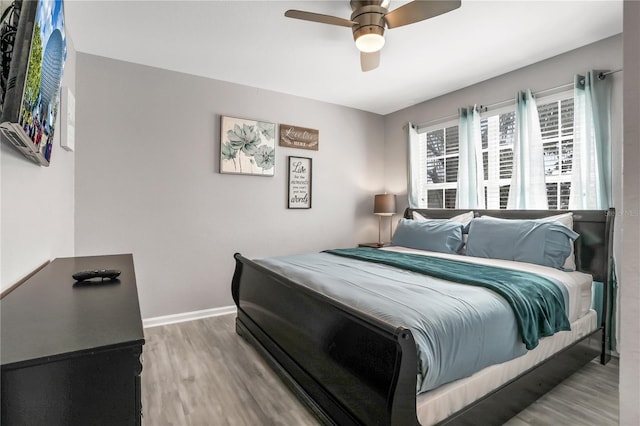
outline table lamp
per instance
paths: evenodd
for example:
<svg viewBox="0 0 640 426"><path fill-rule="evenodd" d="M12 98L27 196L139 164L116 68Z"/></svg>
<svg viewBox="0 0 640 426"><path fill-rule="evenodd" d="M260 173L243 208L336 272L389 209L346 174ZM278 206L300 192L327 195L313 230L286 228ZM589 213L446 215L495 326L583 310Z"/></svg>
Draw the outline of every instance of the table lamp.
<svg viewBox="0 0 640 426"><path fill-rule="evenodd" d="M383 247L383 243L381 239L381 225L382 217L385 216L392 217L396 212L396 196L392 194L383 194L375 195L374 204L374 209L373 213L379 216L379 234L378 245ZM392 222L390 222L390 242L392 238Z"/></svg>

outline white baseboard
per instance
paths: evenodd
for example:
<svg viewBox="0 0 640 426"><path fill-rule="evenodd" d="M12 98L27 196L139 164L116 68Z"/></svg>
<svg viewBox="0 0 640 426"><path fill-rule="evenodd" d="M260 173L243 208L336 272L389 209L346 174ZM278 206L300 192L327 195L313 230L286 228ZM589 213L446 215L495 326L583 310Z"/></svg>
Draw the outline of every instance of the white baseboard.
<svg viewBox="0 0 640 426"><path fill-rule="evenodd" d="M195 320L211 317L236 313L236 305L209 309L162 316L145 319L143 321L143 327L147 328Z"/></svg>

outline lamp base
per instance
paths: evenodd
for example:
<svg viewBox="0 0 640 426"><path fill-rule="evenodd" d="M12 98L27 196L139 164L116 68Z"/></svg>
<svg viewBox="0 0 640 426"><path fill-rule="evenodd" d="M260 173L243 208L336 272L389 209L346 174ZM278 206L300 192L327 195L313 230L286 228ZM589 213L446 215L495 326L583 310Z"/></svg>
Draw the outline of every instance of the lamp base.
<svg viewBox="0 0 640 426"><path fill-rule="evenodd" d="M382 216L384 215L378 214L379 222L379 235L378 243L377 243L379 247L382 247L390 245L393 238L393 222L392 214L386 214L383 216L387 216L390 218L389 222L389 242L383 242L381 237L382 231L381 232L382 224Z"/></svg>

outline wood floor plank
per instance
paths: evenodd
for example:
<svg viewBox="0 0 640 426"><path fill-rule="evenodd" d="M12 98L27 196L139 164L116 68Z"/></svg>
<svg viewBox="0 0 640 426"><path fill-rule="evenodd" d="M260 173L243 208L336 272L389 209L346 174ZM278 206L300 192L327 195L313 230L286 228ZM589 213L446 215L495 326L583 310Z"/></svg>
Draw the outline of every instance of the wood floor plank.
<svg viewBox="0 0 640 426"><path fill-rule="evenodd" d="M229 315L190 322L152 328L145 330L146 340L142 380L143 422L146 426L175 425L247 426L266 425L286 425L315 426L319 424L315 419L285 386L253 349L235 331L235 315Z"/></svg>
<svg viewBox="0 0 640 426"><path fill-rule="evenodd" d="M194 321L145 329L144 364L142 375L143 425L148 426L256 426L262 425L303 426L318 426L319 422L285 386L254 349L235 333L235 315L226 315ZM508 422L508 426L576 425L591 426L618 425L618 363L614 360L605 367L593 362L576 373Z"/></svg>
<svg viewBox="0 0 640 426"><path fill-rule="evenodd" d="M590 363L560 384L551 391L540 398L530 406L508 422L507 426L579 425L584 426L611 426L618 425L618 362L615 358L604 367L595 361Z"/></svg>

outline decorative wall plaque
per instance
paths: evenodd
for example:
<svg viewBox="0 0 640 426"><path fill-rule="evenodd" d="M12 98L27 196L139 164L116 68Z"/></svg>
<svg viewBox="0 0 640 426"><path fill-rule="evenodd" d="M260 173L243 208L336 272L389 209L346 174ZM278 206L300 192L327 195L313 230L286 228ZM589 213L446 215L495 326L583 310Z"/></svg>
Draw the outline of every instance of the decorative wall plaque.
<svg viewBox="0 0 640 426"><path fill-rule="evenodd" d="M297 157L289 156L288 179L288 208L293 209L311 209L312 170L312 158Z"/></svg>
<svg viewBox="0 0 640 426"><path fill-rule="evenodd" d="M312 150L318 150L319 142L319 130L301 127L284 124L280 124L280 146Z"/></svg>

